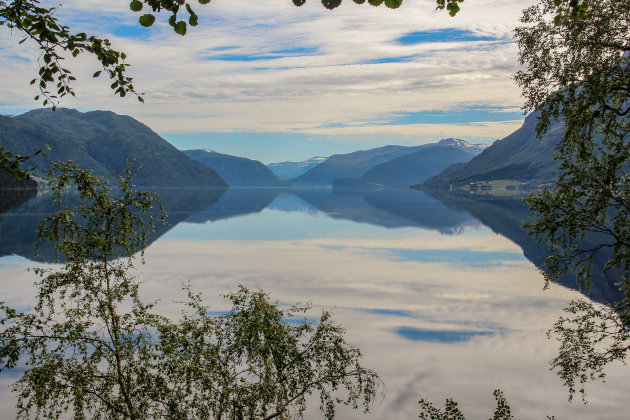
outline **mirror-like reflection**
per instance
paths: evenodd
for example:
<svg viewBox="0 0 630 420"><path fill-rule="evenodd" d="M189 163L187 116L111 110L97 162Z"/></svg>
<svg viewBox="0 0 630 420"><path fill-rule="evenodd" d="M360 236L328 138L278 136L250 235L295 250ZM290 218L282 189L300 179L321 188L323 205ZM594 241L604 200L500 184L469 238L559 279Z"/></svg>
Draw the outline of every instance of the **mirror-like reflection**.
<svg viewBox="0 0 630 420"><path fill-rule="evenodd" d="M55 262L54 252L50 244L41 243L36 256L35 254L37 243L37 228L44 219L58 211L57 207L51 204L52 193L48 191L37 194L24 202L5 211L0 214L0 257L14 255L43 262ZM168 215L168 223L164 225L156 223L154 232L149 235L148 241L149 245L183 220L215 204L226 190L198 188L173 188L156 190L162 202L163 207ZM64 204L69 207L78 205L79 196L69 191L64 197ZM159 212L156 208L154 216L159 217ZM15 195L11 194L11 199L16 200ZM22 195L17 195L18 200Z"/></svg>
<svg viewBox="0 0 630 420"><path fill-rule="evenodd" d="M249 189L245 188L229 188L216 203L202 210L197 212L186 218L186 222L195 223L201 223L214 222L220 220L259 212L268 207L281 192L279 188L253 188Z"/></svg>
<svg viewBox="0 0 630 420"><path fill-rule="evenodd" d="M407 189L387 189L377 191L339 192L328 190L297 190L292 192L313 206L335 218L341 218L358 222L369 223L390 228L405 227L419 227L437 230L443 233L458 233L470 226L478 225L474 218L465 211L449 208L436 199L425 194Z"/></svg>
<svg viewBox="0 0 630 420"><path fill-rule="evenodd" d="M442 194L435 197L449 207L456 210L464 210L485 225L489 227L495 232L511 240L521 247L526 258L539 267L543 265L548 255L547 248L528 235L526 230L522 225L524 221L530 221L529 209L525 203L517 199L506 197L498 197L490 195L476 195L472 196L448 194ZM602 274L602 269L608 259L605 249L593 258L594 272L592 286L588 296L593 300L607 304L618 301L623 298L623 294L615 284L620 273L614 270ZM559 282L565 286L578 290L577 280L570 273L559 279Z"/></svg>
<svg viewBox="0 0 630 420"><path fill-rule="evenodd" d="M37 195L37 189L0 189L0 214L10 211L11 209L19 206L27 202L33 198Z"/></svg>
<svg viewBox="0 0 630 420"><path fill-rule="evenodd" d="M627 368L612 369L605 384L589 386L590 404L567 403L567 392L547 364L558 349L545 335L568 300L581 294L556 284L543 292L543 281L532 261L540 251L518 237L523 210L506 203L436 200L412 189L339 195L329 190L294 191L233 189L218 197L203 197L198 193L170 199L163 195L172 225L157 233L146 253L146 264L137 267L144 282L142 294L146 300L160 299L159 311L177 317L180 308L172 300L182 300L181 283L190 281L194 289L202 291L213 311L225 311L228 305L219 295L240 285L263 288L283 304L311 301L315 312L329 307L337 321L348 330L348 340L362 350L365 365L377 370L387 385L387 392L368 415L344 409L339 411L339 419L417 419L420 396L441 404L447 396L455 398L469 418L487 418L494 408L493 389L502 388L511 404L516 418L598 418L625 419L629 410ZM32 275L24 269L37 263L18 257L0 257L3 298L15 307L28 308L33 301ZM1 237L9 239L6 229L23 216L33 228L47 211L37 207L34 200L0 216ZM12 414L14 401L6 386L12 380L9 374L0 376L0 410ZM306 417L321 419L316 398ZM10 249L3 239L3 254L25 255ZM13 241L25 249L28 241Z"/></svg>

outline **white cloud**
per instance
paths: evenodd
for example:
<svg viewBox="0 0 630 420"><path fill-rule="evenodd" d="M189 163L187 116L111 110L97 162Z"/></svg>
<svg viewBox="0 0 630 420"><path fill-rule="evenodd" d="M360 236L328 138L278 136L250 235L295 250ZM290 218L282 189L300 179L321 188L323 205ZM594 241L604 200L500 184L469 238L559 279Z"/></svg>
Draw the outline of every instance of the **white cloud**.
<svg viewBox="0 0 630 420"><path fill-rule="evenodd" d="M366 122L383 121L395 114L431 110L457 110L462 103L517 108L521 105L520 92L511 79L517 65L515 44L507 41L525 3L517 0L498 3L487 0L463 4L463 11L454 18L435 10L435 2L428 0L406 0L399 10L357 5L348 0L335 11L327 11L317 0L309 0L305 6L296 9L289 0L254 2L247 0L216 0L206 6L196 5L201 25L190 29L185 37L178 36L165 24L166 16L160 17L156 27L142 33L144 37L123 38L113 35L118 25L134 25L138 15L129 12L127 2L71 1L65 1L58 14L78 30L89 30L108 37L129 56L130 70L138 90L146 93L144 106L131 98L120 99L113 96L106 80L91 80L96 63L86 58L71 64L79 79L76 84L78 97L65 100L61 105L83 109L108 109L138 118L158 132L229 131L297 132L330 135L370 133L408 135L427 139L439 135L495 139L509 134L520 122L492 123L481 121L472 126L445 124L411 124L365 127ZM35 75L36 66L23 61L24 57L36 58L33 47L16 46L17 39L10 40L6 30L0 34L3 74L2 97L12 99L0 105L0 110L36 107L28 81ZM499 40L401 45L394 41L407 33L446 29L458 29ZM268 55L275 51L307 48L303 56L298 52L273 60L235 61L209 60L213 54ZM396 57L407 57L408 61L364 65ZM327 123L344 127L321 129Z"/></svg>

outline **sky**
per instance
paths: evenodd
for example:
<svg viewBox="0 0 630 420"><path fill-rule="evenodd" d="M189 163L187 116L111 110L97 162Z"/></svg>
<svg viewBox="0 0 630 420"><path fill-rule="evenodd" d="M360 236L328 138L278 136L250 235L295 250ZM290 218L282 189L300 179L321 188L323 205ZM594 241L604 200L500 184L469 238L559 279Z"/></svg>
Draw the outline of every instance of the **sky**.
<svg viewBox="0 0 630 420"><path fill-rule="evenodd" d="M78 80L75 84L76 98L64 98L59 106L87 110L109 110L138 119L180 149L205 148L267 162L294 161L392 144L417 145L455 136L476 143L488 143L504 137L521 126L523 119L521 94L511 77L518 69L518 50L511 34L529 0L466 0L456 18L436 9L434 0L405 0L398 10L361 5L345 0L339 8L327 11L318 0L309 0L299 9L289 0L214 0L206 6L193 2L200 23L183 37L175 34L167 22L168 15L159 16L153 28L141 28L127 0L65 0L55 15L75 32L83 31L110 39L115 49L125 51L136 89L144 94L144 105L132 97L120 98L113 95L107 79L90 77L99 68L96 60L86 54L66 63ZM28 82L37 75L39 50L31 43L19 44L21 34L0 29L0 114L18 114L40 106L33 98L38 92ZM41 0L42 6L53 7L58 1Z"/></svg>

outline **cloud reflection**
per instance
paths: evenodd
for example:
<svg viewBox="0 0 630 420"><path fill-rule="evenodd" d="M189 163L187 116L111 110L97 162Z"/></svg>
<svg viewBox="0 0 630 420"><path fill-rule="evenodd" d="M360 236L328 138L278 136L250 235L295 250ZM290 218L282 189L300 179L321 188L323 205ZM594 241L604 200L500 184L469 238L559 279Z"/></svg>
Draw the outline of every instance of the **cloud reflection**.
<svg viewBox="0 0 630 420"><path fill-rule="evenodd" d="M483 227L455 237L417 228L391 229L305 213L289 213L268 209L260 212L205 225L182 223L150 246L145 255L146 265L137 267L144 284L140 291L145 300L159 299L159 311L175 318L179 313L179 306L171 301L185 298L180 284L190 282L193 290L203 291L205 299L215 313L222 313L230 308L220 295L242 284L251 288L261 287L285 305L311 301L314 309L306 316L314 320L322 309L331 309L335 320L346 328L348 341L361 349L365 364L379 372L387 386L387 394L366 417L352 410L339 409L338 419L417 419L417 400L422 396L440 405L447 397L455 398L469 418L488 418L494 406L492 389L503 388L517 418L544 418L547 414L560 418L625 418L629 409L627 369L612 369L605 383L590 387L591 402L587 405L566 403L567 394L554 373L548 371L548 362L557 350L554 342L547 340L545 332L560 314L568 299L578 297L579 293L557 286L543 292L543 281L534 266L522 257L522 251L513 243ZM32 299L32 291L22 285L32 283L32 274L18 271L33 263L23 260L0 259L2 274L10 273L3 299L25 305ZM482 254L494 255L492 264L460 264L429 256L436 249L468 252L488 261ZM226 232L243 225L263 227L272 236L229 240ZM413 249L420 253L427 251L427 258L399 259L383 249ZM302 226L301 236L272 235L288 226ZM316 400L306 419L321 418ZM191 227L197 231L193 241L181 234ZM0 394L0 401L11 401L5 387ZM294 218L290 225L279 214ZM10 407L2 406L3 412L11 413Z"/></svg>
<svg viewBox="0 0 630 420"><path fill-rule="evenodd" d="M402 326L395 329L394 332L406 339L420 341L429 341L447 343L451 343L468 341L476 337L492 335L495 332L487 331L462 331L440 330L432 330Z"/></svg>

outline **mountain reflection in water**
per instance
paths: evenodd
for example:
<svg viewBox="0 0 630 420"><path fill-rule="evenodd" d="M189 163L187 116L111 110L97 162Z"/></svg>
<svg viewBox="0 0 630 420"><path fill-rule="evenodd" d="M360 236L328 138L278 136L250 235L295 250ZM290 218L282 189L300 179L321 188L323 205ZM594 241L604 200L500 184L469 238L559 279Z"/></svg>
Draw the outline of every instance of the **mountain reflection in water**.
<svg viewBox="0 0 630 420"><path fill-rule="evenodd" d="M320 309L331 309L335 320L347 329L349 342L361 349L365 365L378 371L387 385L387 392L368 415L341 408L338 419L417 419L420 396L441 404L447 396L456 399L469 418L488 418L494 406L492 390L502 388L517 418L594 418L623 419L629 413L627 370L611 370L606 383L590 386L590 404L568 403L566 391L547 363L558 350L545 334L568 301L580 293L555 285L543 292L543 279L528 259L538 264L545 258L544 249L525 237L520 225L528 210L515 201L477 201L466 198L435 198L410 189L338 194L330 190L230 189L221 194L196 190L160 192L171 224L155 232L145 256L146 264L137 268L144 283L141 293L146 301L159 300L159 311L170 316L179 316L180 284L190 282L192 289L201 291L214 313L224 313L229 307L219 295L241 284L266 290L282 304L310 301L314 307L308 319L316 319ZM53 210L48 203L49 197L42 195L0 215L1 255L20 255L29 259L33 251L35 226ZM1 299L20 308L30 307L33 275L23 269L50 261L46 252L35 262L13 257L0 258L0 272L4 292ZM12 413L14 399L5 386L15 378L0 375L0 411ZM597 298L603 302L616 298L605 280L597 289ZM315 397L305 418L321 418Z"/></svg>
<svg viewBox="0 0 630 420"><path fill-rule="evenodd" d="M190 188L157 190L168 216L168 225L156 224L156 230L148 239L149 245L182 221L189 223L207 223L260 212L267 208L287 212L298 211L322 214L334 219L340 219L390 228L414 227L434 230L446 235L457 235L484 225L519 245L523 250L524 256L540 268L548 254L546 248L527 235L522 223L530 217L527 206L520 201L512 198L472 197L445 194L433 197L422 192L406 189L390 189L374 191L346 192L337 193L330 189L314 189L284 190L277 188L231 188L226 191L220 190ZM34 257L36 242L36 228L43 219L54 212L55 208L50 205L50 194L42 194L0 214L0 234L3 240L0 244L0 255L17 255L43 262L54 262L54 253L49 244L41 244L38 255ZM623 297L615 285L614 274L595 275L589 297L604 304L617 301ZM413 250L400 250L397 254L403 258L429 258L436 261L455 257L453 251L441 252L430 255L426 251L416 257ZM576 279L568 274L560 280L561 284L578 290ZM67 205L78 204L78 197L68 193ZM467 253L470 258L478 261L482 254L476 257Z"/></svg>

